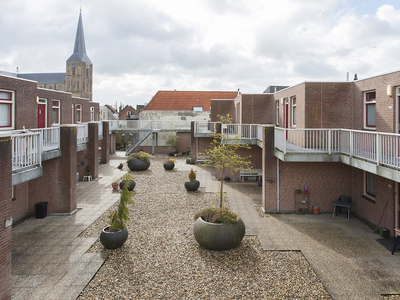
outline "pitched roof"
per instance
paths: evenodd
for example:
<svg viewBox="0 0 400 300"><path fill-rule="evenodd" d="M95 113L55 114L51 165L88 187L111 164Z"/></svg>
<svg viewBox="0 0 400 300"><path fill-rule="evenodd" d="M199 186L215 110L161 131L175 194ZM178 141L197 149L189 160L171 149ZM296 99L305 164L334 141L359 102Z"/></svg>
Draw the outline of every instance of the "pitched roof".
<svg viewBox="0 0 400 300"><path fill-rule="evenodd" d="M237 91L158 91L153 97L143 110L157 110L192 111L194 106L199 106L203 107L203 111L210 111L211 99L233 99L237 97L238 93Z"/></svg>
<svg viewBox="0 0 400 300"><path fill-rule="evenodd" d="M65 83L65 77L66 73L62 73L18 73L17 77L31 80L36 81L40 84L52 84L57 83L61 84Z"/></svg>
<svg viewBox="0 0 400 300"><path fill-rule="evenodd" d="M75 41L74 50L73 54L66 60L69 61L80 61L92 64L91 60L89 58L86 54L86 49L84 35L82 19L81 13L80 11L79 17L78 24Z"/></svg>

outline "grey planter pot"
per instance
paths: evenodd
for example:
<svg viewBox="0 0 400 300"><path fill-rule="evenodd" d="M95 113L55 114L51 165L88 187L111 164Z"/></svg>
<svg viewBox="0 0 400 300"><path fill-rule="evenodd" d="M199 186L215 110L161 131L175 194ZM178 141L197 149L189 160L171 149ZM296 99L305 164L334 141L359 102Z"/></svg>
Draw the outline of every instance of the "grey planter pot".
<svg viewBox="0 0 400 300"><path fill-rule="evenodd" d="M128 190L130 191L134 191L133 190L135 187L135 181L130 181L129 184ZM121 181L119 185L120 189L123 190L125 185L125 182L123 181Z"/></svg>
<svg viewBox="0 0 400 300"><path fill-rule="evenodd" d="M211 223L205 222L201 217L196 220L194 227L194 236L197 242L204 248L211 250L215 250L219 251L232 249L239 246L245 234L245 226L241 218L238 219L238 222L234 223Z"/></svg>
<svg viewBox="0 0 400 300"><path fill-rule="evenodd" d="M110 249L115 249L120 247L124 244L127 239L128 235L128 231L125 227L123 230L115 232L110 232L104 231L109 227L105 227L102 231L100 235L100 241L105 248Z"/></svg>
<svg viewBox="0 0 400 300"><path fill-rule="evenodd" d="M132 160L128 162L128 166L130 170L135 171L142 171L147 170L150 166L150 162L149 162L142 160Z"/></svg>
<svg viewBox="0 0 400 300"><path fill-rule="evenodd" d="M196 180L197 181L186 181L185 183L185 187L187 190L188 191L197 191L200 185L200 182Z"/></svg>
<svg viewBox="0 0 400 300"><path fill-rule="evenodd" d="M173 170L175 165L174 163L164 163L164 169L167 170Z"/></svg>

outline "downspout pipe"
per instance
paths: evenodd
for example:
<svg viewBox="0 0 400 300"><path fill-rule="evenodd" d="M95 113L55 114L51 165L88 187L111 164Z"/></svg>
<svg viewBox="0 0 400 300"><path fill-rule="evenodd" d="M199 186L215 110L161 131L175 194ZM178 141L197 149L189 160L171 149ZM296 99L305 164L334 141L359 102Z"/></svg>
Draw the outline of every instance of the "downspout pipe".
<svg viewBox="0 0 400 300"><path fill-rule="evenodd" d="M280 194L279 189L280 184L279 177L279 159L277 158L276 157L277 161L277 178L276 182L277 186L277 211L279 214L280 210L280 206L279 208L280 203L280 199L279 194Z"/></svg>

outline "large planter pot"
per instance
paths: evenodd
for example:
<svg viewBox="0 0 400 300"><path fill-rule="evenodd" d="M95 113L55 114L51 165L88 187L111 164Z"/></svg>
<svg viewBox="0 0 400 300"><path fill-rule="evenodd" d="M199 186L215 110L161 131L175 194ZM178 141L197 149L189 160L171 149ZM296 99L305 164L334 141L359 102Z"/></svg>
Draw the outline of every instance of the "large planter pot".
<svg viewBox="0 0 400 300"><path fill-rule="evenodd" d="M128 162L128 166L131 171L143 171L148 169L151 163L143 160L132 160Z"/></svg>
<svg viewBox="0 0 400 300"><path fill-rule="evenodd" d="M102 231L100 235L100 241L105 248L110 249L115 249L120 247L124 244L127 239L128 235L128 230L125 228L122 230L115 232L108 232L105 230L109 228L107 227L102 230Z"/></svg>
<svg viewBox="0 0 400 300"><path fill-rule="evenodd" d="M219 251L232 249L239 246L245 234L245 225L240 217L236 223L213 223L205 222L200 216L196 221L194 225L194 236L197 242L204 248L211 250L217 250Z"/></svg>
<svg viewBox="0 0 400 300"><path fill-rule="evenodd" d="M133 190L135 187L135 181L130 181L129 184L128 190L130 191L134 191ZM125 182L123 181L121 181L119 185L120 189L123 190L125 186Z"/></svg>
<svg viewBox="0 0 400 300"><path fill-rule="evenodd" d="M173 170L175 165L174 163L164 163L164 169L167 170Z"/></svg>
<svg viewBox="0 0 400 300"><path fill-rule="evenodd" d="M200 183L200 182L196 180L197 181L186 181L185 183L185 187L187 190L188 191L197 191L198 187L199 189Z"/></svg>
<svg viewBox="0 0 400 300"><path fill-rule="evenodd" d="M173 156L179 152L177 151L179 150L175 149L171 151L170 151L168 155L171 156Z"/></svg>

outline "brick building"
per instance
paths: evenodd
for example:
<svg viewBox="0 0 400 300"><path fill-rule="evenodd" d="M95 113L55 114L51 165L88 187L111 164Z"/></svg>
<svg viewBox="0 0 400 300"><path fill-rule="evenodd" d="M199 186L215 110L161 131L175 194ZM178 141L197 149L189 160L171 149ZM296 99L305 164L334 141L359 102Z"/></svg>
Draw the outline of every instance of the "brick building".
<svg viewBox="0 0 400 300"><path fill-rule="evenodd" d="M400 164L399 155L400 137L399 133L400 115L400 71L351 82L305 82L270 93L254 94L241 94L232 100L211 100L211 121L216 123L218 114L232 114L234 125L222 125L222 131L238 133L251 145L251 150L242 150L244 155L252 155L253 169L261 169L263 208L265 212L295 213L312 211L312 205L317 204L322 212L332 212L333 207L330 203L337 200L340 195L350 196L352 200L351 212L374 227L387 227L394 235L394 228L400 227L400 205L399 200ZM199 122L192 129L192 158L196 159L198 153L209 146L211 141L210 130L199 130L205 126ZM239 180L240 172L228 176Z"/></svg>

